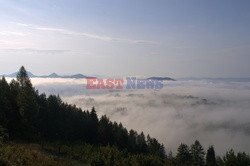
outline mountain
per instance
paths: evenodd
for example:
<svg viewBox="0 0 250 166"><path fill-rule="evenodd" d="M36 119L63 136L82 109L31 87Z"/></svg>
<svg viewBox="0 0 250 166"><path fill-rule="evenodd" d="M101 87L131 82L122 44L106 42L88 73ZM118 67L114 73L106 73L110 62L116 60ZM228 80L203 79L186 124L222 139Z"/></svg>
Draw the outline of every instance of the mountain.
<svg viewBox="0 0 250 166"><path fill-rule="evenodd" d="M60 76L58 74L54 73L53 73L49 75L38 76L38 77L45 78L60 78Z"/></svg>
<svg viewBox="0 0 250 166"><path fill-rule="evenodd" d="M17 73L19 72L13 72L15 73L1 75L1 76L10 77L17 77ZM27 72L28 76L31 77L38 77L36 76L30 72Z"/></svg>
<svg viewBox="0 0 250 166"><path fill-rule="evenodd" d="M159 80L166 81L164 80L171 81L176 81L176 80L169 77L151 77L146 79Z"/></svg>
<svg viewBox="0 0 250 166"><path fill-rule="evenodd" d="M47 76L47 77L49 77L49 78L57 78L60 77L59 75L55 73L50 74L49 76ZM46 77L46 76L45 77Z"/></svg>
<svg viewBox="0 0 250 166"><path fill-rule="evenodd" d="M82 78L86 78L86 76L81 74L75 74L77 75L65 76L61 76L64 78L78 78L78 79Z"/></svg>
<svg viewBox="0 0 250 166"><path fill-rule="evenodd" d="M61 76L55 73L53 73L48 76L43 76L43 78L76 78L77 79L86 78L87 76L80 74L71 75Z"/></svg>
<svg viewBox="0 0 250 166"><path fill-rule="evenodd" d="M37 76L31 73L32 72L27 72L29 77L32 78L75 78L77 79L86 78L87 76L81 74L69 75L65 76L61 76L55 73L51 73L50 75ZM17 76L17 72L14 73L1 75L0 76L11 77L15 78Z"/></svg>

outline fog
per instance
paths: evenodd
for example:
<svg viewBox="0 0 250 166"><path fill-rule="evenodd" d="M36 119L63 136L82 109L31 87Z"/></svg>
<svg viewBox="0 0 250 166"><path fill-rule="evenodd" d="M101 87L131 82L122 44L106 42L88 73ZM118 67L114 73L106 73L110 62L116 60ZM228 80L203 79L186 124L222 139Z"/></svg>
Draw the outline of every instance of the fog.
<svg viewBox="0 0 250 166"><path fill-rule="evenodd" d="M99 117L105 113L112 121L120 122L128 129L134 129L145 134L149 134L157 139L164 144L168 153L171 149L174 153L181 142L190 145L197 139L201 142L205 150L210 145L214 145L217 154L223 154L231 148L237 151L241 151L250 152L250 146L249 142L250 136L250 82L214 82L202 80L203 81L168 81L164 82L164 88L160 90L146 89L142 90L90 90L86 89L86 79L65 79L33 78L32 83L41 93L52 94L59 94L65 102L75 104L85 110L89 110L94 106Z"/></svg>

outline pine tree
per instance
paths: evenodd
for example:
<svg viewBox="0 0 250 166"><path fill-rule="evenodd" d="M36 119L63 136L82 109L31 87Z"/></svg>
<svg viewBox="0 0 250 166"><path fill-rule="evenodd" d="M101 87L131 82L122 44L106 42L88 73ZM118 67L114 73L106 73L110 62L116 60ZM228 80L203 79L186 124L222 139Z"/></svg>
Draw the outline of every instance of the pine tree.
<svg viewBox="0 0 250 166"><path fill-rule="evenodd" d="M150 138L149 134L147 137L147 143L148 153L152 155L156 155L162 158L166 157L165 156L165 150L164 145L159 143L155 138Z"/></svg>
<svg viewBox="0 0 250 166"><path fill-rule="evenodd" d="M112 145L113 144L112 133L113 135L112 130L112 126L110 121L105 115L101 117L99 122L98 131L98 135L99 141L98 139L99 144L104 145L108 145L108 144Z"/></svg>
<svg viewBox="0 0 250 166"><path fill-rule="evenodd" d="M28 130L33 130L35 126L34 126L36 122L38 113L38 105L36 99L36 93L28 76L27 72L23 66L22 66L19 71L17 75L17 80L20 85L20 92L19 92L17 100L19 108L20 114L23 120L23 122L25 126Z"/></svg>
<svg viewBox="0 0 250 166"><path fill-rule="evenodd" d="M179 166L186 166L190 165L191 160L191 156L189 148L187 145L182 143L178 148L177 151L176 159Z"/></svg>
<svg viewBox="0 0 250 166"><path fill-rule="evenodd" d="M13 79L10 83L9 85L10 89L10 95L9 99L10 103L10 109L6 112L6 116L8 120L8 123L6 129L8 129L10 137L11 138L22 138L23 128L23 126L21 122L21 117L20 113L17 99L20 92L20 87L19 83L15 80Z"/></svg>
<svg viewBox="0 0 250 166"><path fill-rule="evenodd" d="M218 163L224 166L249 166L250 164L250 159L249 155L245 154L247 153L238 152L236 155L233 149L229 150L231 151L226 152L226 154L227 155L223 156L223 160Z"/></svg>
<svg viewBox="0 0 250 166"><path fill-rule="evenodd" d="M139 153L147 153L147 146L144 134L142 131L141 134L137 136L137 140L138 148Z"/></svg>
<svg viewBox="0 0 250 166"><path fill-rule="evenodd" d="M90 113L91 120L90 133L91 137L90 135L90 142L96 144L98 140L97 138L98 134L98 118L94 107L93 107Z"/></svg>
<svg viewBox="0 0 250 166"><path fill-rule="evenodd" d="M124 149L128 147L128 141L129 141L127 129L123 127L124 126L120 123L118 127L118 129L116 133L116 142L118 147L122 149Z"/></svg>
<svg viewBox="0 0 250 166"><path fill-rule="evenodd" d="M128 148L130 152L135 153L136 153L137 149L136 139L138 135L137 132L131 129L129 132L129 138L128 136L129 142L129 147Z"/></svg>
<svg viewBox="0 0 250 166"><path fill-rule="evenodd" d="M206 160L206 166L216 166L217 164L216 163L215 152L213 146L209 146L208 151L207 149Z"/></svg>
<svg viewBox="0 0 250 166"><path fill-rule="evenodd" d="M6 112L8 112L10 108L9 105L10 107L9 95L10 97L10 88L6 80L5 81L5 77L2 77L2 79L0 79L0 125L6 126L7 125L7 121Z"/></svg>
<svg viewBox="0 0 250 166"><path fill-rule="evenodd" d="M191 150L192 164L195 166L203 166L204 164L204 158L205 154L204 150L202 146L198 140L197 139L194 143L194 144L191 145Z"/></svg>

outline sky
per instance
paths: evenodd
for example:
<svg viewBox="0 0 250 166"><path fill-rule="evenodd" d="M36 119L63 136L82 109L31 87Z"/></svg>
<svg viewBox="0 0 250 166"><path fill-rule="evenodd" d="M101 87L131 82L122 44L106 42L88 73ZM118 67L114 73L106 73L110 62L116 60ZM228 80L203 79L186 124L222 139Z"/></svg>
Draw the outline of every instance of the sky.
<svg viewBox="0 0 250 166"><path fill-rule="evenodd" d="M60 74L71 74L80 73L89 75L94 74L113 76L167 76L175 78L182 77L250 77L250 0L244 0L164 0L90 0L42 0L0 0L0 74L7 74L17 71L23 65L34 74L38 75L49 74L53 72Z"/></svg>

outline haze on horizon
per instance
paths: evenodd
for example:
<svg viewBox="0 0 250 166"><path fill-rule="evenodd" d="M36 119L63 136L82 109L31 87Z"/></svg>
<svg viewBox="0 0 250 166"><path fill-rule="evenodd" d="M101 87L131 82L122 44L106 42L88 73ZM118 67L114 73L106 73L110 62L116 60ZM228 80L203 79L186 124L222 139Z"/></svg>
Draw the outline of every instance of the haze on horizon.
<svg viewBox="0 0 250 166"><path fill-rule="evenodd" d="M211 1L207 0L203 1L192 0L188 1L158 0L121 1L117 0L99 1L76 0L68 1L64 0L52 1L47 0L41 1L24 0L8 1L0 0L0 74L7 74L17 71L22 64L30 71L38 76L55 72L61 74L67 74L80 73L84 74L117 75L166 76L175 78L192 76L221 77L249 77L250 47L250 1L246 0L235 1L231 0Z"/></svg>

